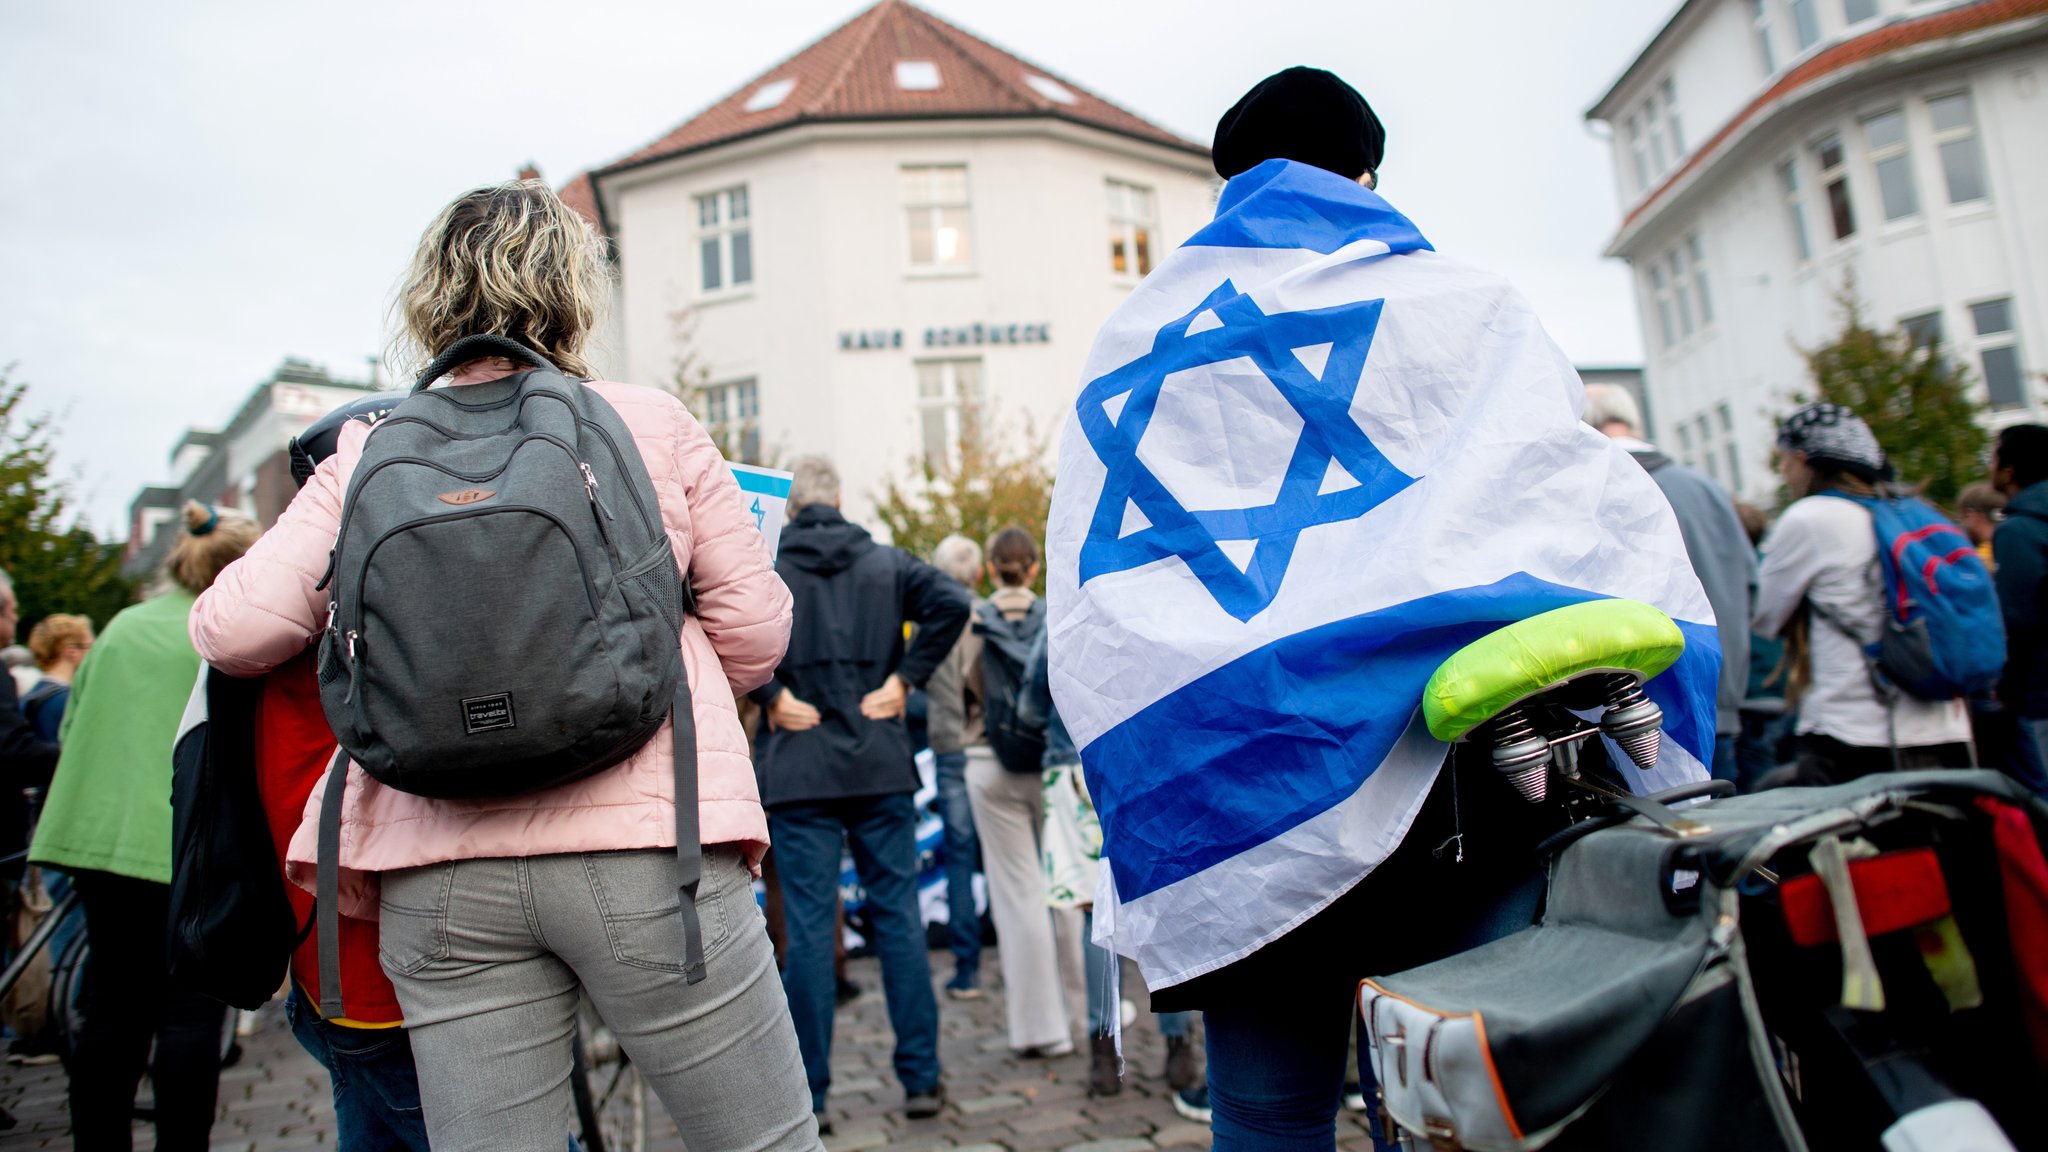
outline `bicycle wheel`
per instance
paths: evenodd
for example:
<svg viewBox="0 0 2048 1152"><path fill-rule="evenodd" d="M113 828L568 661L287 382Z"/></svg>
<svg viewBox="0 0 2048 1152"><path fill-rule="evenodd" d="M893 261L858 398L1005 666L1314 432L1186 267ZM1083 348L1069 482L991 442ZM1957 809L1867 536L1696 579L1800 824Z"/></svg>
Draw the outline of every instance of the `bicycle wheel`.
<svg viewBox="0 0 2048 1152"><path fill-rule="evenodd" d="M572 1054L571 1086L575 1104L580 1141L585 1152L645 1152L648 1128L645 1084L642 1078L586 997L579 1003Z"/></svg>

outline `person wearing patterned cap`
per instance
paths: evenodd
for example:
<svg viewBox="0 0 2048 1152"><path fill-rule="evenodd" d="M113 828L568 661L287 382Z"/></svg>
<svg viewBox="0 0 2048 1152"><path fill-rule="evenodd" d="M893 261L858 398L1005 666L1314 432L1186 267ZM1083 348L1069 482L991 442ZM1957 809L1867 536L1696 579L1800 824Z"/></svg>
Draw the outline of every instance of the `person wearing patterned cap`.
<svg viewBox="0 0 2048 1152"><path fill-rule="evenodd" d="M1883 627L1884 583L1871 511L1848 497L1877 495L1892 473L1885 453L1868 425L1845 406L1818 402L1798 409L1783 422L1777 440L1780 476L1794 498L1764 541L1753 631L1766 639L1784 638L1789 669L1788 705L1797 708L1797 761L1765 776L1761 786L1826 785L1893 768L1962 767L1971 763L1969 718L1962 700L1929 701L1902 694L1888 704L1875 688L1862 648L1877 639Z"/></svg>

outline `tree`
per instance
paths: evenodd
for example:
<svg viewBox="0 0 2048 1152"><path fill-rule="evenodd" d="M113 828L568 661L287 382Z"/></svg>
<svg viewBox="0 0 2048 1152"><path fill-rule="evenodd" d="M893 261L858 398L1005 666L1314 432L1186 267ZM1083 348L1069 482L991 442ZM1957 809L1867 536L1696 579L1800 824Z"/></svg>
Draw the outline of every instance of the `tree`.
<svg viewBox="0 0 2048 1152"><path fill-rule="evenodd" d="M1051 437L1039 433L1028 418L1012 430L979 405L963 402L957 463L914 461L909 468L911 483L906 487L888 479L876 501L876 516L888 528L895 544L927 559L944 537L957 533L984 545L995 532L1013 523L1024 527L1043 546L1050 507L1053 473L1046 463ZM1037 588L1043 592L1043 570Z"/></svg>
<svg viewBox="0 0 2048 1152"><path fill-rule="evenodd" d="M1919 486L1924 497L1949 508L1963 486L1983 477L1988 436L1980 420L1985 406L1973 396L1969 368L1945 355L1938 336L1923 340L1900 328L1882 333L1866 323L1859 299L1848 285L1836 297L1844 315L1844 327L1831 343L1803 351L1817 396L1794 395L1797 404L1814 399L1845 405L1869 424L1903 484Z"/></svg>
<svg viewBox="0 0 2048 1152"><path fill-rule="evenodd" d="M67 486L54 477L53 417L29 414L26 408L28 385L12 380L13 365L0 369L0 566L12 576L24 626L57 612L86 614L100 627L132 599L133 587L120 576L121 548L98 540L84 524L70 517Z"/></svg>

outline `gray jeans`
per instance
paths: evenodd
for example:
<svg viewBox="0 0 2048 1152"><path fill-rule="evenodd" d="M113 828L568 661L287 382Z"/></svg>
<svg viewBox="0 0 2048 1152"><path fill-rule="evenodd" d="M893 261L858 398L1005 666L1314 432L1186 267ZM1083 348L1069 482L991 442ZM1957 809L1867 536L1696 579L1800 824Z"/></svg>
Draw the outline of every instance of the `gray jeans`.
<svg viewBox="0 0 2048 1152"><path fill-rule="evenodd" d="M571 1042L579 988L588 996L696 1152L821 1148L794 1032L742 855L721 845L707 850L697 907L705 938L706 980L684 983L675 853L655 850L464 860L383 874L380 959L397 990L416 1058L426 1121L435 1152L560 1152L571 1121Z"/></svg>

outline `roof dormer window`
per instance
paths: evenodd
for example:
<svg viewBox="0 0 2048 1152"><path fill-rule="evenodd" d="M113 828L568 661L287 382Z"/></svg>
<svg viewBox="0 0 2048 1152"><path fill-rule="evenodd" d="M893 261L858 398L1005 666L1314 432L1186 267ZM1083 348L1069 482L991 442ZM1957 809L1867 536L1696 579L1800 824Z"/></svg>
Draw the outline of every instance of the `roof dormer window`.
<svg viewBox="0 0 2048 1152"><path fill-rule="evenodd" d="M894 67L894 77L897 88L907 91L932 91L941 87L941 79L938 67L935 62L920 60L898 60Z"/></svg>
<svg viewBox="0 0 2048 1152"><path fill-rule="evenodd" d="M1053 79L1040 75L1027 73L1024 78L1027 85L1040 95L1055 103L1067 105L1075 104L1078 100L1072 91Z"/></svg>
<svg viewBox="0 0 2048 1152"><path fill-rule="evenodd" d="M772 109L782 104L793 90L796 84L795 78L786 78L769 82L756 89L744 104L744 111L751 113Z"/></svg>

